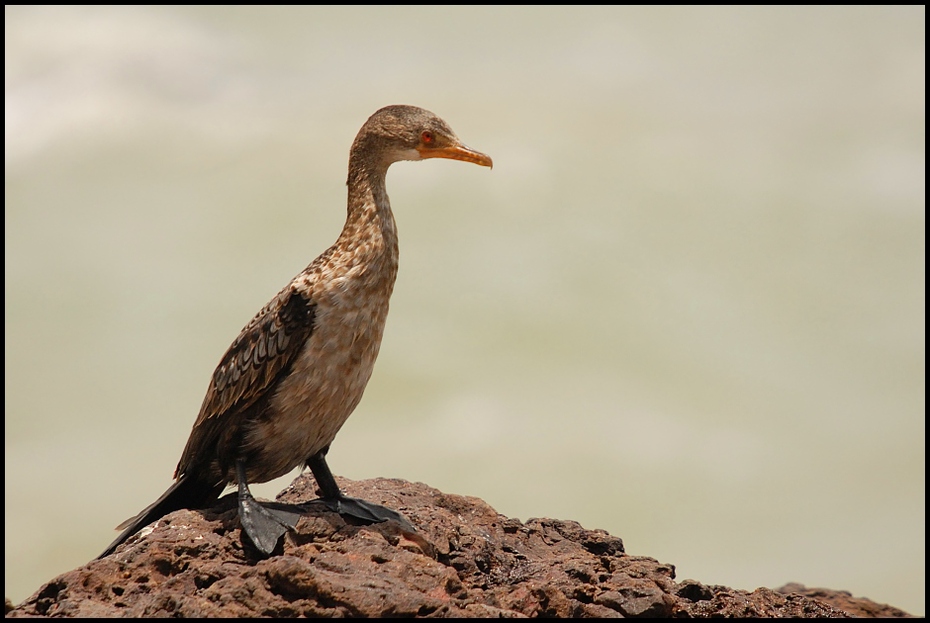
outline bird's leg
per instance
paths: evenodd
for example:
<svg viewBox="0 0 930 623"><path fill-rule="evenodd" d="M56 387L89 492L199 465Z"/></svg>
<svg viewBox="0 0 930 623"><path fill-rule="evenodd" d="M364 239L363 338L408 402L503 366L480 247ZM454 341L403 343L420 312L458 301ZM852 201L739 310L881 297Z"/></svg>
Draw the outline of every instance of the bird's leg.
<svg viewBox="0 0 930 623"><path fill-rule="evenodd" d="M346 496L341 492L325 460L325 456L329 448L328 447L309 458L306 463L311 470L322 494L320 500L331 510L342 515L347 515L369 523L378 523L390 520L396 521L406 530L413 532L417 531L414 527L403 515L386 507L359 499Z"/></svg>
<svg viewBox="0 0 930 623"><path fill-rule="evenodd" d="M300 516L299 514L265 508L253 497L248 487L245 465L243 460L239 459L236 463L238 486L239 517L243 529L257 549L267 556L271 555L281 537L285 534L288 528L294 528Z"/></svg>

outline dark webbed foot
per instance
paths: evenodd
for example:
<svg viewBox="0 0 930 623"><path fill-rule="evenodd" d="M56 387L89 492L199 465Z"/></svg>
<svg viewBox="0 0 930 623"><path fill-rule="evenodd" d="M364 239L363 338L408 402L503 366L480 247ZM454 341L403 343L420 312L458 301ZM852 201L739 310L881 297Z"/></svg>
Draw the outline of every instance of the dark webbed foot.
<svg viewBox="0 0 930 623"><path fill-rule="evenodd" d="M329 509L341 515L347 515L368 523L378 523L392 520L398 522L406 531L416 532L415 527L401 514L384 506L368 502L362 499L349 497L341 494L337 497L320 499Z"/></svg>
<svg viewBox="0 0 930 623"><path fill-rule="evenodd" d="M266 555L271 555L280 539L289 529L295 526L296 522L290 523L276 517L273 512L265 508L250 495L246 497L240 496L239 501L239 511L240 521L245 532L259 551Z"/></svg>
<svg viewBox="0 0 930 623"><path fill-rule="evenodd" d="M257 501L249 491L245 477L245 468L240 460L237 464L237 473L239 481L238 501L240 522L244 531L258 550L266 556L270 556L287 530L295 527L300 517L300 513L282 508L266 508Z"/></svg>
<svg viewBox="0 0 930 623"><path fill-rule="evenodd" d="M309 458L306 463L312 472L320 490L320 501L333 511L342 515L347 515L368 523L378 523L392 520L397 522L406 530L410 532L416 532L415 528L403 515L386 507L356 498L348 497L342 494L325 460L325 456L328 450L328 446Z"/></svg>

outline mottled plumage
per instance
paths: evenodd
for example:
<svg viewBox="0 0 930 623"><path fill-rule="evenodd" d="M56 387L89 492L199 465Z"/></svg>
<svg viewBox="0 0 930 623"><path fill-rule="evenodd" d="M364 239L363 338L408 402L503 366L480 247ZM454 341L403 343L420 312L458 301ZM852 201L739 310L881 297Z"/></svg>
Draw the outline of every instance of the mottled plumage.
<svg viewBox="0 0 930 623"><path fill-rule="evenodd" d="M247 482L266 482L305 464L311 467L326 500L338 511L377 521L396 517L394 511L342 496L325 463L325 454L337 433L361 399L378 353L398 266L398 247L395 223L385 187L386 169L395 161L445 157L491 166L491 159L464 146L445 122L427 111L412 106L390 106L377 111L361 128L350 150L347 221L337 241L291 281L248 323L221 359L213 375L198 416L175 473L176 482L160 499L121 526L127 528L101 556L106 556L138 530L174 509L203 507L215 501L229 483L240 483L240 512L246 531L262 551L269 554L277 538L273 522L247 492Z"/></svg>

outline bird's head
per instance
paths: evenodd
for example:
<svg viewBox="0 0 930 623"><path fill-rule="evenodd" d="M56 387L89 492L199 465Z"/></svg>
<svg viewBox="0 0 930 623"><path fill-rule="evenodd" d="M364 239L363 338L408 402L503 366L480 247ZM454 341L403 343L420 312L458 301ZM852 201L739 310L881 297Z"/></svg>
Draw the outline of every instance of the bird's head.
<svg viewBox="0 0 930 623"><path fill-rule="evenodd" d="M418 107L403 105L394 105L382 108L372 115L362 127L353 144L353 151L362 150L379 155L375 158L385 165L402 160L418 160L432 158L443 158L454 159L491 167L493 163L490 157L467 146L458 138L446 122L431 112Z"/></svg>

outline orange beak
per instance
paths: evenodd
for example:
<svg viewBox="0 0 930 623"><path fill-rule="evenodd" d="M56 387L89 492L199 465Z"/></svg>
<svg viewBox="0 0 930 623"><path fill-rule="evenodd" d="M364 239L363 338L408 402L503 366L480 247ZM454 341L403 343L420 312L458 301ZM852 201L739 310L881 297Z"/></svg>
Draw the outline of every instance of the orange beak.
<svg viewBox="0 0 930 623"><path fill-rule="evenodd" d="M472 149L460 143L444 147L434 147L422 146L416 148L422 159L433 158L443 158L452 159L474 163L482 166L493 167L492 159L487 155Z"/></svg>

